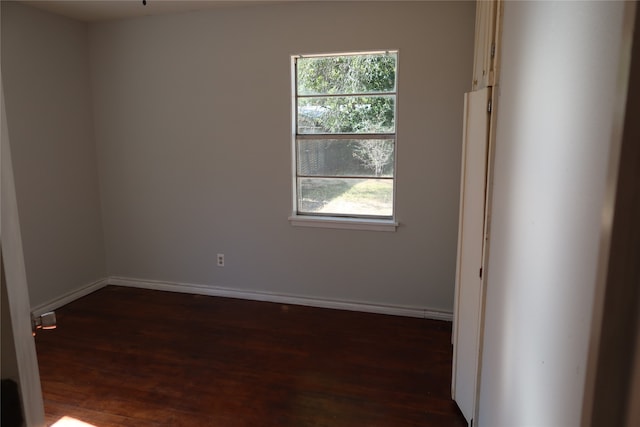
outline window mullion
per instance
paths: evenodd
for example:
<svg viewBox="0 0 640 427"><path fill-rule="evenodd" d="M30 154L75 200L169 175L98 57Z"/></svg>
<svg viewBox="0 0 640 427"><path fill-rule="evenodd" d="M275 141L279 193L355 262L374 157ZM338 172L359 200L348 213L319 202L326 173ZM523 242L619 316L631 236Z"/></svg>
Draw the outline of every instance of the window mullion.
<svg viewBox="0 0 640 427"><path fill-rule="evenodd" d="M395 96L397 92L372 92L350 93L344 93L322 94L297 94L297 98L329 98L342 97L346 98L351 97L380 97Z"/></svg>
<svg viewBox="0 0 640 427"><path fill-rule="evenodd" d="M301 174L297 175L298 178L329 179L351 179L349 180L358 179L363 179L370 180L368 179L383 180L388 180L392 181L394 178L391 176L386 176L364 175L341 175L337 176L333 175L316 175Z"/></svg>
<svg viewBox="0 0 640 427"><path fill-rule="evenodd" d="M384 140L391 139L395 140L396 136L394 133L370 134L357 134L339 133L334 134L296 134L296 139L299 140L363 140L382 139Z"/></svg>

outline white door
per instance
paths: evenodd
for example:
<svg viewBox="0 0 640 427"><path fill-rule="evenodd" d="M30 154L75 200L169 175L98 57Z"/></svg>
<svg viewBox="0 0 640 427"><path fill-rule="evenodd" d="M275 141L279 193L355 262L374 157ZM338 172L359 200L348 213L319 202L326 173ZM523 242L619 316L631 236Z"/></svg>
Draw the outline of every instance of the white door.
<svg viewBox="0 0 640 427"><path fill-rule="evenodd" d="M1 103L2 107L0 164L1 180L0 241L3 272L3 286L6 286L6 295L9 308L17 365L19 389L22 401L25 421L27 427L40 427L45 425L43 401L34 339L32 335L30 306L20 230L11 156L10 150L3 91L0 90Z"/></svg>
<svg viewBox="0 0 640 427"><path fill-rule="evenodd" d="M460 207L460 211L454 316L455 321L453 334L454 348L452 382L452 395L468 423L474 417L477 401L479 348L483 281L481 277L484 237L485 204L490 112L488 108L491 91L491 87L465 94Z"/></svg>

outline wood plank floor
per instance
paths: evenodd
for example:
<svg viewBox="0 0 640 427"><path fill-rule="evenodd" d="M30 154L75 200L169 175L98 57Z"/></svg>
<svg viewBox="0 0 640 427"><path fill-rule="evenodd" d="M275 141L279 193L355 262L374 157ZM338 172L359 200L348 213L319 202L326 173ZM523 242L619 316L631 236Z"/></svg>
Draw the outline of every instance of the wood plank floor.
<svg viewBox="0 0 640 427"><path fill-rule="evenodd" d="M451 324L447 322L136 289L109 286L57 310L58 329L39 333L36 339L47 421L50 425L65 415L99 427L120 426L304 427L343 427L466 426L465 422L450 397L451 347L450 342Z"/></svg>

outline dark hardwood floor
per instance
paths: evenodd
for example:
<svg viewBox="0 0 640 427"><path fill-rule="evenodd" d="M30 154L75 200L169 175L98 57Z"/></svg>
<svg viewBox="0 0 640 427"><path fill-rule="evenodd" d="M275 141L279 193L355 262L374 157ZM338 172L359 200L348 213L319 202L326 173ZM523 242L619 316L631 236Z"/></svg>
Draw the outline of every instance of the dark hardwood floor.
<svg viewBox="0 0 640 427"><path fill-rule="evenodd" d="M50 425L65 415L101 427L116 426L313 427L365 426L370 427L438 426L443 427L466 425L450 396L451 351L449 322L381 315L108 286L57 310L58 330L40 332L36 339L47 421Z"/></svg>

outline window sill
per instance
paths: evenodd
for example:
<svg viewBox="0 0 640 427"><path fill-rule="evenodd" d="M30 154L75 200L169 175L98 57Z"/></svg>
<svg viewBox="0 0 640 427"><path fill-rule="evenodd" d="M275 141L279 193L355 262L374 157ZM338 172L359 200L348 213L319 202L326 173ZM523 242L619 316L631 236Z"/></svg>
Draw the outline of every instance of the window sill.
<svg viewBox="0 0 640 427"><path fill-rule="evenodd" d="M376 231L395 232L399 223L393 220L381 219L372 219L332 217L310 216L294 215L288 218L292 226L311 227L324 228L361 230Z"/></svg>

